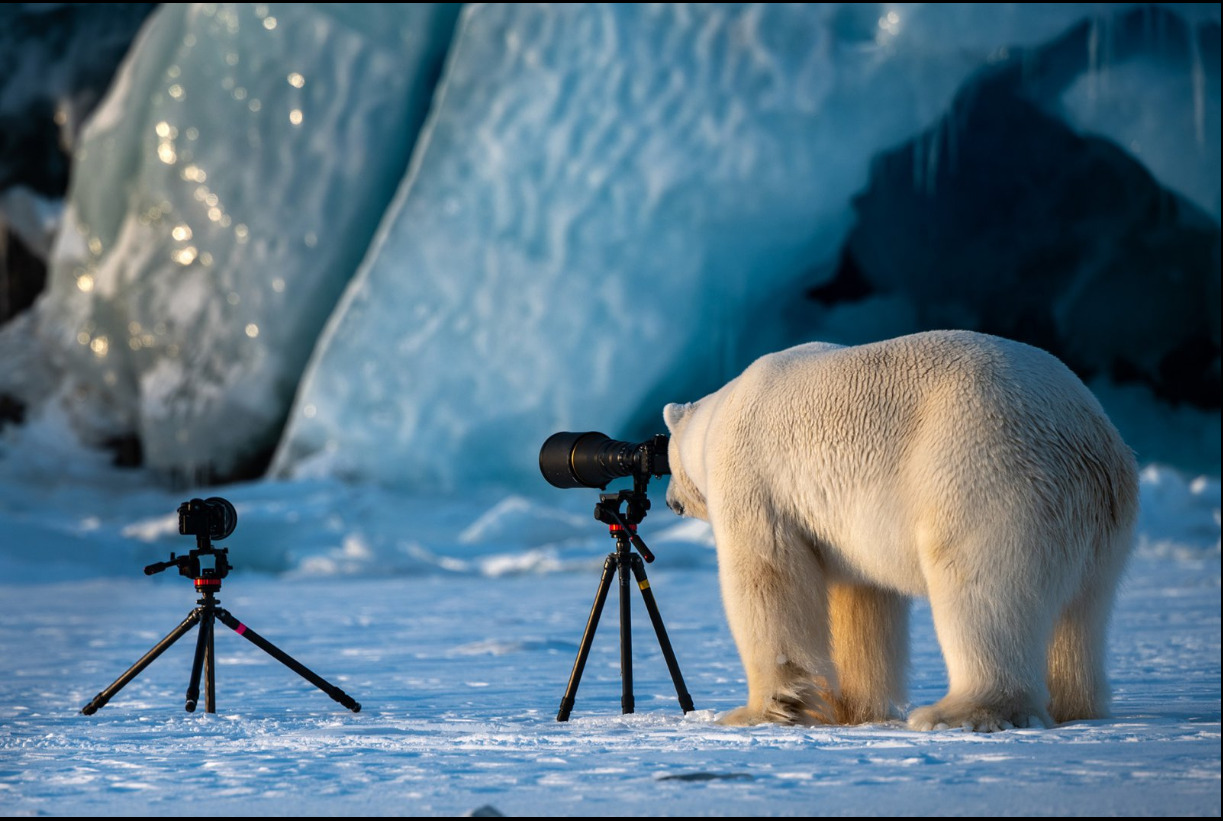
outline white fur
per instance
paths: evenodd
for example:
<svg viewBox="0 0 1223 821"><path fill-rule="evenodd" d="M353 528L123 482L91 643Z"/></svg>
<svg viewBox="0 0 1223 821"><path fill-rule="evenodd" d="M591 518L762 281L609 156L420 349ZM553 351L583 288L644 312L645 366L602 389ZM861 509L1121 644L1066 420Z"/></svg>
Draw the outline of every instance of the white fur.
<svg viewBox="0 0 1223 821"><path fill-rule="evenodd" d="M668 506L712 523L727 617L747 673L748 703L720 718L727 723L861 723L897 717L905 699L909 597L928 596L949 676L949 693L938 703L912 711L907 722L915 729L962 727L986 731L1105 716L1110 698L1105 673L1106 633L1116 588L1131 546L1137 503L1137 471L1133 455L1088 389L1056 357L1024 344L971 332L939 330L851 348L813 342L763 357L718 391L690 405L667 405L663 414L670 430Z"/></svg>

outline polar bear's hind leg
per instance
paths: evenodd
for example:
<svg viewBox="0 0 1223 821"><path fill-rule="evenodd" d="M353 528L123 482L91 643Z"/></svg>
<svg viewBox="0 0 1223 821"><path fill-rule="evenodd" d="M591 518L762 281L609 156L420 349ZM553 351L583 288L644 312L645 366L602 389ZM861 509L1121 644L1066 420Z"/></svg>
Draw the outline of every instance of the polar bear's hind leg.
<svg viewBox="0 0 1223 821"><path fill-rule="evenodd" d="M1122 527L1116 544L1097 553L1098 565L1085 575L1082 588L1062 611L1054 628L1047 659L1047 680L1051 698L1050 711L1054 720L1059 722L1105 718L1109 715L1110 690L1106 672L1107 632L1119 578L1122 572L1131 537L1129 530Z"/></svg>
<svg viewBox="0 0 1223 821"><path fill-rule="evenodd" d="M1049 568L1030 565L1013 569L1018 572L1005 572L992 564L994 558L1033 550L1028 535L1011 531L1011 545L996 544L991 551L976 543L987 538L983 531L970 537L946 553L946 560L926 567L930 604L936 633L946 664L949 680L948 694L936 704L913 710L908 723L912 729L966 728L983 733L1012 728L1053 726L1048 710L1049 697L1045 677L1047 647L1057 608L1049 605L1063 598L1059 582ZM1007 541L1006 529L996 539ZM983 563L981 556L991 556L990 563Z"/></svg>

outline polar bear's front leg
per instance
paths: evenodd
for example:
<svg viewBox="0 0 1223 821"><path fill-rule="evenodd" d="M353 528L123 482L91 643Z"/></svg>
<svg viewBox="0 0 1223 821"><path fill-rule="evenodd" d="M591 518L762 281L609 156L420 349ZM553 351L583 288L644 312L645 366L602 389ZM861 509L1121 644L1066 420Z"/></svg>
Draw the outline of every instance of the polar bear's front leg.
<svg viewBox="0 0 1223 821"><path fill-rule="evenodd" d="M752 527L751 517L735 517L733 526L715 527L721 586L729 625L744 664L749 691L747 704L719 718L720 723L743 725L768 722L788 724L826 724L835 721L831 697L836 685L829 649L827 585L812 547L799 540L780 539L772 527Z"/></svg>

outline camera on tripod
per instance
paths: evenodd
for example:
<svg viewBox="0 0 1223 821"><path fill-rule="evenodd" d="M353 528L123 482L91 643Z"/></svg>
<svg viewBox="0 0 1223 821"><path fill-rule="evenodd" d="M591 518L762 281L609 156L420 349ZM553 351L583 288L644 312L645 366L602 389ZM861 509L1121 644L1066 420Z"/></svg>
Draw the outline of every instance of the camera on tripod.
<svg viewBox="0 0 1223 821"><path fill-rule="evenodd" d="M145 567L144 574L151 575L176 567L180 575L191 579L200 598L197 605L179 625L81 710L83 714L92 715L168 648L192 628L200 626L185 705L187 712L195 712L202 680L206 712L215 713L215 655L214 644L215 622L219 621L294 671L348 709L358 713L361 707L353 698L300 663L221 607L216 595L231 567L227 560L228 548L214 548L211 539L224 539L234 531L237 518L235 507L225 498L212 497L207 499L192 498L178 507L179 534L196 536L196 547L181 557L172 552L168 561L156 562Z"/></svg>
<svg viewBox="0 0 1223 821"><path fill-rule="evenodd" d="M616 541L616 549L607 556L592 609L557 717L558 721L567 721L575 704L576 694L606 598L614 577L619 578L622 713L632 713L635 709L631 652L630 575L636 579L673 681L682 710L687 713L694 709L643 566L654 558L636 530L650 507L646 491L650 477L670 474L668 455L669 435L659 434L638 443L615 440L599 432L558 432L549 437L542 446L539 457L540 469L545 479L556 488L595 488L603 490L614 478L633 477L633 489L601 494L593 516L609 526L609 533ZM635 546L640 555L631 552Z"/></svg>
<svg viewBox="0 0 1223 821"><path fill-rule="evenodd" d="M211 497L207 499L195 498L183 503L177 508L180 534L202 536L215 540L222 540L231 535L236 526L237 515L234 506L227 500L221 497Z"/></svg>
<svg viewBox="0 0 1223 821"><path fill-rule="evenodd" d="M615 440L599 432L558 432L549 437L541 448L539 460L542 474L549 483L558 488L571 488L580 487L605 489L608 483L617 478L632 476L636 480L648 480L651 475L660 476L669 474L668 450L669 436L663 433L638 443Z"/></svg>

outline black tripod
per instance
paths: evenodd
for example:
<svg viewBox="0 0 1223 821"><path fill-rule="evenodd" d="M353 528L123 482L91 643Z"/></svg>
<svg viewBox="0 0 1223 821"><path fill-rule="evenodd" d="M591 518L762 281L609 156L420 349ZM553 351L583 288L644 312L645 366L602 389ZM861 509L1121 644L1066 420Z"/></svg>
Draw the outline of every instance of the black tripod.
<svg viewBox="0 0 1223 821"><path fill-rule="evenodd" d="M645 572L642 558L651 563L655 557L636 533L637 525L645 516L650 504L645 492L647 476L634 476L634 489L600 495L600 501L594 512L595 518L608 524L610 533L617 541L616 551L610 552L605 561L600 583L557 719L566 722L575 703L576 693L614 573L619 573L620 640L622 689L622 714L634 713L629 576L630 570L636 578L674 684L681 708L685 714L694 709L692 700L686 688ZM619 508L625 501L629 504L626 513L622 515ZM634 545L642 555L631 552Z"/></svg>
<svg viewBox="0 0 1223 821"><path fill-rule="evenodd" d="M215 596L230 568L227 558L228 548L215 549L211 544L210 538L224 538L232 531L236 516L228 502L217 497L207 500L193 500L180 507L180 532L196 534L197 546L187 556L177 557L172 552L168 561L155 563L144 568L146 576L177 566L181 575L193 578L195 588L201 595L197 605L180 624L131 667L82 709L83 714L92 715L176 641L196 625L200 626L185 707L188 712L194 712L198 702L201 674L204 678L205 710L215 714L214 624L217 619L319 688L333 699L354 712L359 712L361 707L354 699L295 660L222 608Z"/></svg>

